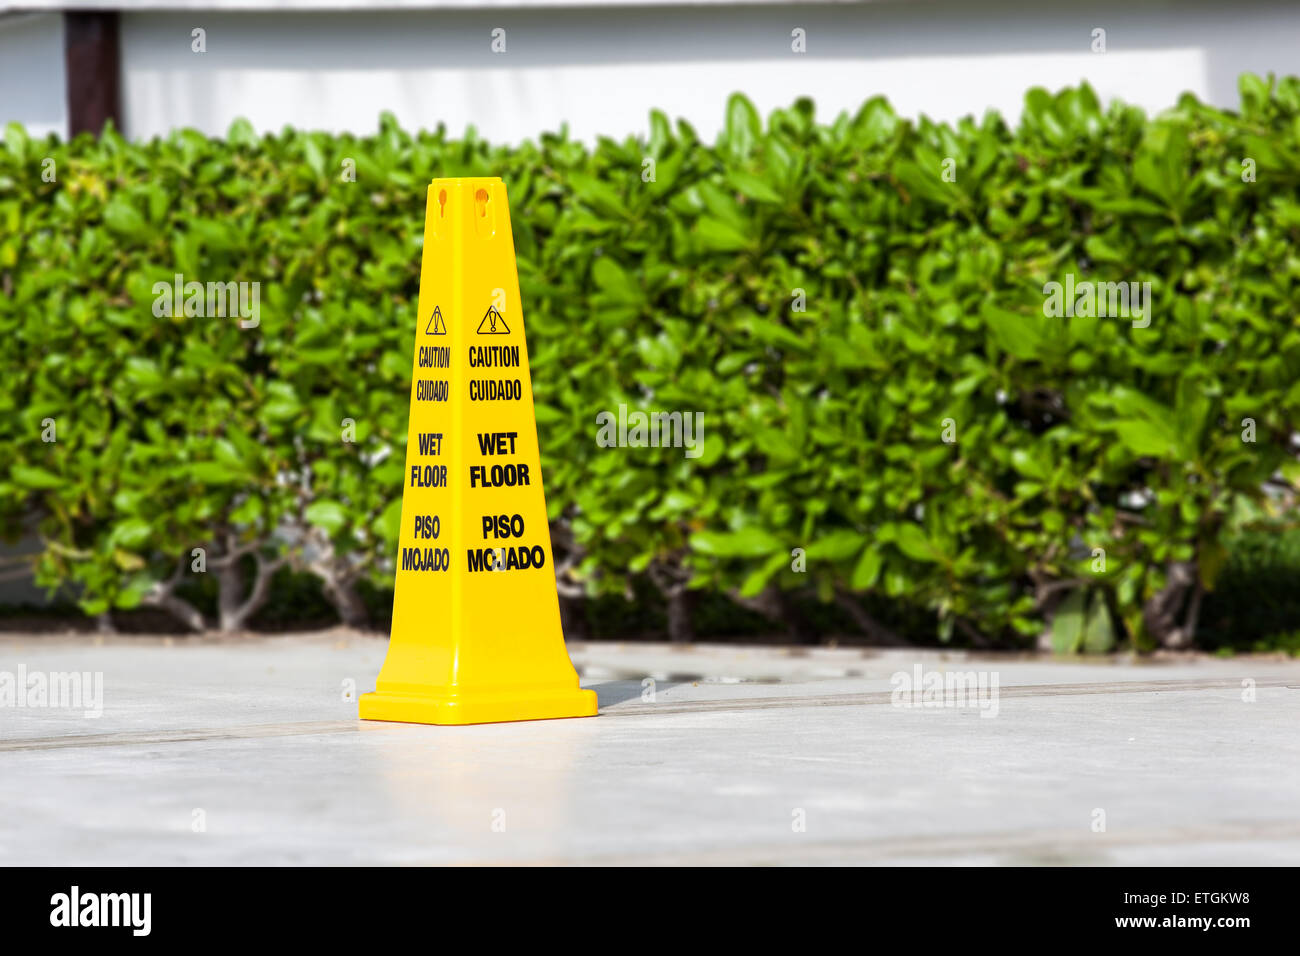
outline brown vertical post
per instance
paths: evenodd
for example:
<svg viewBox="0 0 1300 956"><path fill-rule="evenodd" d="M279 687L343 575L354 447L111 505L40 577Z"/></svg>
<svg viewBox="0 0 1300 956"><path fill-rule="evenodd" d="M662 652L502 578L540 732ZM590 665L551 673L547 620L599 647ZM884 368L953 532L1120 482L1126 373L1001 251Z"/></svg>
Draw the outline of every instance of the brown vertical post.
<svg viewBox="0 0 1300 956"><path fill-rule="evenodd" d="M121 118L119 33L119 17L117 11L68 11L64 13L65 68L70 138L82 132L100 133L106 121L111 119L120 132L122 127Z"/></svg>

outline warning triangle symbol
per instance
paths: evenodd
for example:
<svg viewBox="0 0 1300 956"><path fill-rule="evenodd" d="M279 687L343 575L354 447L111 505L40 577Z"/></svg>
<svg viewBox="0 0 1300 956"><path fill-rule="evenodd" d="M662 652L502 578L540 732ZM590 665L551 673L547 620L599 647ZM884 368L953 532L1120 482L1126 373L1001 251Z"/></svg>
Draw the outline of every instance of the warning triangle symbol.
<svg viewBox="0 0 1300 956"><path fill-rule="evenodd" d="M443 335L447 334L444 320L439 307L435 306L434 310L425 331L425 335Z"/></svg>
<svg viewBox="0 0 1300 956"><path fill-rule="evenodd" d="M478 334L508 334L510 330L506 324L502 315L493 305L489 307L477 329Z"/></svg>

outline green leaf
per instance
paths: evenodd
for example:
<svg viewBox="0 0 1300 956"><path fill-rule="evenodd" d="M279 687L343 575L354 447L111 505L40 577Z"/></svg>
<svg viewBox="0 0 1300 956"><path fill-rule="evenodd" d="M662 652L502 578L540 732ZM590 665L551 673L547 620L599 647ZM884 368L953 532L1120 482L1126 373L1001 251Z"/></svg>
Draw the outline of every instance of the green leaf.
<svg viewBox="0 0 1300 956"><path fill-rule="evenodd" d="M1030 452L1024 448L1015 448L1011 454L1011 462L1016 471L1023 475L1043 481L1048 480L1051 471L1041 462L1034 458Z"/></svg>
<svg viewBox="0 0 1300 956"><path fill-rule="evenodd" d="M747 248L751 241L750 237L725 221L718 219L701 218L696 225L696 231L705 249L717 251L737 251Z"/></svg>
<svg viewBox="0 0 1300 956"><path fill-rule="evenodd" d="M200 462L189 465L189 472L192 479L201 484L216 486L238 484L246 480L246 476L229 464L218 462Z"/></svg>
<svg viewBox="0 0 1300 956"><path fill-rule="evenodd" d="M866 536L859 532L847 529L832 532L817 539L807 549L808 556L814 559L833 562L845 560L858 552L867 540Z"/></svg>
<svg viewBox="0 0 1300 956"><path fill-rule="evenodd" d="M989 305L982 310L982 316L989 328L998 347L1012 355L1024 359L1040 358L1047 354L1048 323L1062 321L1058 319L1050 319L1041 314L1026 315ZM1060 327L1052 334L1059 334Z"/></svg>
<svg viewBox="0 0 1300 956"><path fill-rule="evenodd" d="M347 524L347 512L342 504L334 500L322 499L312 503L304 510L304 516L309 523L325 530L330 534L334 534Z"/></svg>
<svg viewBox="0 0 1300 956"><path fill-rule="evenodd" d="M761 118L751 102L742 93L733 93L728 100L725 133L725 140L733 156L742 157L748 156L753 150L762 133Z"/></svg>
<svg viewBox="0 0 1300 956"><path fill-rule="evenodd" d="M302 136L302 146L304 159L317 178L325 175L325 157L313 135L307 134Z"/></svg>
<svg viewBox="0 0 1300 956"><path fill-rule="evenodd" d="M232 122L227 132L226 139L233 146L243 146L249 148L255 148L258 144L258 139L252 124L245 118L239 117Z"/></svg>
<svg viewBox="0 0 1300 956"><path fill-rule="evenodd" d="M33 489L50 489L59 488L64 485L64 480L59 476L42 468L18 464L14 464L11 469L11 477L20 486Z"/></svg>
<svg viewBox="0 0 1300 956"><path fill-rule="evenodd" d="M918 525L907 523L894 525L894 542L903 554L916 561L929 562L936 562L940 560L941 554L931 543L925 533Z"/></svg>
<svg viewBox="0 0 1300 956"><path fill-rule="evenodd" d="M782 204L781 195L766 182L758 177L742 171L734 170L728 173L728 181L732 187L750 199L755 201L773 204Z"/></svg>
<svg viewBox="0 0 1300 956"><path fill-rule="evenodd" d="M115 196L105 208L103 216L105 225L115 233L130 238L140 238L148 229L148 224L142 213L128 200L120 196Z"/></svg>
<svg viewBox="0 0 1300 956"><path fill-rule="evenodd" d="M786 554L780 553L774 555L767 561L745 578L740 590L741 597L753 597L762 592L774 575L787 565L788 558Z"/></svg>
<svg viewBox="0 0 1300 956"><path fill-rule="evenodd" d="M755 527L748 527L732 532L697 532L691 538L691 546L700 553L720 557L759 557L769 555L776 551L780 551L785 554L785 545L772 535Z"/></svg>
<svg viewBox="0 0 1300 956"><path fill-rule="evenodd" d="M863 551L851 577L850 584L854 590L863 591L871 589L877 583L883 564L883 558L880 552L869 544Z"/></svg>
<svg viewBox="0 0 1300 956"><path fill-rule="evenodd" d="M1158 423L1147 420L1116 421L1112 426L1123 445L1131 451L1139 455L1161 457L1172 455L1178 447L1178 436L1169 432Z"/></svg>
<svg viewBox="0 0 1300 956"><path fill-rule="evenodd" d="M1082 640L1082 650L1088 654L1106 654L1115 647L1116 639L1109 609L1101 592L1097 591L1093 595Z"/></svg>
<svg viewBox="0 0 1300 956"><path fill-rule="evenodd" d="M1083 638L1085 619L1085 592L1081 588L1070 591L1057 607L1053 617L1051 641L1054 652L1060 655L1077 654Z"/></svg>
<svg viewBox="0 0 1300 956"><path fill-rule="evenodd" d="M373 530L383 538L385 542L397 542L400 532L401 506L402 502L400 496L392 499L372 525Z"/></svg>
<svg viewBox="0 0 1300 956"><path fill-rule="evenodd" d="M118 546L130 550L138 550L146 544L152 533L151 525L146 520L138 518L132 518L118 523L109 537L109 546Z"/></svg>
<svg viewBox="0 0 1300 956"><path fill-rule="evenodd" d="M22 125L16 122L8 122L5 128L5 140L7 148L20 163L24 162L30 141Z"/></svg>

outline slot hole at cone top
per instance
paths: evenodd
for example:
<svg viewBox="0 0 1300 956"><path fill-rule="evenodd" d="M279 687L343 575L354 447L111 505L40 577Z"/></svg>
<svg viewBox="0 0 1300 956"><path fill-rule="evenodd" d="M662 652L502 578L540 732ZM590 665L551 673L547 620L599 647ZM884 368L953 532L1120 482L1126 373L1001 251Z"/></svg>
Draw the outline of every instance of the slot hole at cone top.
<svg viewBox="0 0 1300 956"><path fill-rule="evenodd" d="M440 217L445 217L445 209L447 201L447 193L445 189L439 191L438 200L440 208L439 213Z"/></svg>
<svg viewBox="0 0 1300 956"><path fill-rule="evenodd" d="M475 194L476 209L479 217L486 217L486 209L489 197L488 192L484 189L480 188Z"/></svg>

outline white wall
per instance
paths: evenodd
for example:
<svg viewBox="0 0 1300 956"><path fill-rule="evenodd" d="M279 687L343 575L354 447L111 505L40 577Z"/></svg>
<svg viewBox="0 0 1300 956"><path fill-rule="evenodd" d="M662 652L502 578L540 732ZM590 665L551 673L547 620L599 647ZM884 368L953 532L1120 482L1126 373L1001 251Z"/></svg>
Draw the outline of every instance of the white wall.
<svg viewBox="0 0 1300 956"><path fill-rule="evenodd" d="M1222 106L1236 105L1236 77L1241 71L1300 73L1300 5L1272 0L1137 0L1051 6L1039 0L907 0L862 4L703 4L651 7L612 0L604 7L367 12L126 12L122 24L125 126L129 134L144 139L182 125L220 134L240 115L264 130L291 124L331 130L372 131L381 110L391 109L406 126L446 126L459 135L470 122L495 142L516 142L565 123L582 140L644 132L651 106L690 120L707 138L717 132L728 93L743 89L766 111L809 94L825 120L881 92L906 114L951 119L996 108L1013 118L1029 85L1057 88L1086 78L1106 97L1119 97L1154 111L1166 107L1185 89ZM61 14L51 12L0 15L0 125L16 119L37 135L67 130ZM796 25L808 30L808 54L791 54L789 33ZM208 53L191 53L190 31L198 25L207 29ZM507 53L490 53L490 30L507 28ZM1107 29L1107 53L1089 51L1094 27Z"/></svg>
<svg viewBox="0 0 1300 956"><path fill-rule="evenodd" d="M1133 0L1051 5L1038 0L909 0L861 4L632 6L614 1L606 8L259 13L255 12L125 13L123 19L125 126L132 136L147 138L181 125L219 134L239 115L266 131L287 124L331 130L373 131L380 110L392 110L405 125L432 127L443 121L457 136L471 123L494 142L515 142L567 123L579 139L643 132L651 106L689 120L708 138L719 128L727 94L743 89L765 112L805 94L813 97L824 120L882 92L904 113L951 119L994 107L1015 118L1026 88L1037 83L1055 89L1087 78L1104 98L1119 97L1153 111L1170 106L1185 89L1220 105L1235 106L1239 71L1299 73L1300 5L1268 0ZM796 25L808 31L808 53L790 53L790 32ZM507 53L490 52L490 30L507 29ZM207 29L207 53L191 53L191 30ZM1090 50L1094 27L1107 29L1107 53Z"/></svg>
<svg viewBox="0 0 1300 956"><path fill-rule="evenodd" d="M42 137L52 132L66 136L67 112L63 49L63 21L60 13L16 13L0 16L0 129L13 120L25 126L31 135Z"/></svg>

